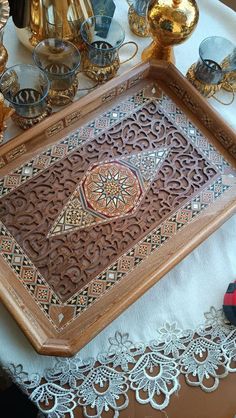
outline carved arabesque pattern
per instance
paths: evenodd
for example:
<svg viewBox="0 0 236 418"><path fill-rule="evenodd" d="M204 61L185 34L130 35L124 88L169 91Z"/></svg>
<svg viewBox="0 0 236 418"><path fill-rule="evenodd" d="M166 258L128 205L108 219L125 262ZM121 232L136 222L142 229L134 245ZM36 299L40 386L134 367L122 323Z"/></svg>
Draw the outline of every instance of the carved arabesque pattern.
<svg viewBox="0 0 236 418"><path fill-rule="evenodd" d="M83 144L81 148L43 172L2 199L0 203L0 218L47 281L62 300L68 299L144 236L198 191L217 174L216 170L167 118L160 110L156 101L146 105L140 110L91 141ZM109 223L70 233L66 235L47 238L48 233L58 215L90 165L94 163L140 152L147 150L157 149L164 146L171 148L169 153L149 191L144 198L135 214Z"/></svg>

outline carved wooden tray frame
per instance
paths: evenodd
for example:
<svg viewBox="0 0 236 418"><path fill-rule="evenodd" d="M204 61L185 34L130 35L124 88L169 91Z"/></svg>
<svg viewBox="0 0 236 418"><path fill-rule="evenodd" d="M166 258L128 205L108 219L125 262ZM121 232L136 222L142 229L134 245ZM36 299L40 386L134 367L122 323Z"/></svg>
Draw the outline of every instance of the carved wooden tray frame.
<svg viewBox="0 0 236 418"><path fill-rule="evenodd" d="M149 252L146 258L139 252L137 266L127 270L125 276L121 275L114 286L107 287L102 297L91 296L92 301L87 310L77 310L80 314L65 325L56 326L48 317L47 310L51 308L63 323L69 312L65 302L58 307L57 303L52 307L54 297L51 292L50 303L45 298L45 307L31 296L37 287L41 298L45 296L44 280L40 275L37 282L23 282L20 271L30 261L17 269L16 265L22 255L18 243L9 233L3 223L1 228L0 287L0 298L38 352L47 355L71 356L77 352L125 309L136 300L214 231L236 211L236 135L173 65L162 62L153 62L139 65L127 73L114 79L90 94L5 144L0 147L0 176L5 180L1 184L3 188L3 200L14 185L17 176L11 174L28 162L37 160L37 156L66 137L74 138L73 133L99 116L115 108L122 102L141 91L148 92L148 97L154 100L159 98L159 86L178 108L176 123L179 123L183 133L190 138L193 132L187 130L196 127L201 133L201 138L207 138L203 152L208 162L220 168L222 176L213 184L209 179L204 190L194 194L194 200L188 200L187 206L178 210L163 222L161 228L165 228L163 244L158 247L158 257L156 251L147 250L149 245L146 239L151 233L142 238L138 243L135 250ZM213 196L212 200L202 202L202 192L205 197ZM201 211L196 208L200 201L202 207ZM126 256L131 260L132 254L126 252ZM16 257L14 263L14 270L12 266L12 257ZM54 154L54 160L62 156ZM169 233L172 226L176 229ZM100 277L99 285L104 278ZM57 153L62 150L55 148ZM32 279L28 274L27 280ZM25 178L21 177L23 183ZM188 216L192 217L190 222ZM169 114L171 118L171 108Z"/></svg>

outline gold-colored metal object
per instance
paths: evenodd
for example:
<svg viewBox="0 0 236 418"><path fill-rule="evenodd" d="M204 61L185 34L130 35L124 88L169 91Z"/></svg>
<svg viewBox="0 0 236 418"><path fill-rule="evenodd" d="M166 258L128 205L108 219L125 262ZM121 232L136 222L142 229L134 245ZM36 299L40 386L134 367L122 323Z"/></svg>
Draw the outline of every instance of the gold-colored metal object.
<svg viewBox="0 0 236 418"><path fill-rule="evenodd" d="M15 16L23 14L21 25L22 29L18 29L17 32L18 36L25 46L32 49L34 47L42 40L46 38L58 38L71 41L79 47L83 46L82 44L79 32L81 23L89 17L93 15L93 9L90 0L50 0L44 1L38 0L26 0L19 2L19 6L16 4L14 8L14 12ZM13 20L16 20L14 16L13 14ZM25 7L21 7L23 3ZM27 8L25 4L27 2Z"/></svg>
<svg viewBox="0 0 236 418"><path fill-rule="evenodd" d="M236 91L236 71L231 71L233 72L228 73L226 77L227 84L226 82L223 87L223 88L228 91L231 91L231 88L235 93Z"/></svg>
<svg viewBox="0 0 236 418"><path fill-rule="evenodd" d="M78 81L78 77L76 76L73 82L70 87L65 90L58 90L50 89L49 92L49 96L51 104L55 106L63 106L73 102L73 100L77 92L79 83Z"/></svg>
<svg viewBox="0 0 236 418"><path fill-rule="evenodd" d="M21 128L21 129L26 130L30 128L39 123L49 116L52 112L52 107L49 101L46 108L43 112L43 113L36 117L29 118L21 116L18 114L14 112L11 117L15 124Z"/></svg>
<svg viewBox="0 0 236 418"><path fill-rule="evenodd" d="M8 21L10 11L9 6L8 0L1 0L0 3L0 31L1 31L7 22L7 19Z"/></svg>
<svg viewBox="0 0 236 418"><path fill-rule="evenodd" d="M120 66L120 61L118 55L109 65L101 66L97 65L90 61L89 57L85 52L83 55L82 53L83 59L83 68L85 73L88 73L88 77L93 80L99 83L103 83L113 78L116 74Z"/></svg>
<svg viewBox="0 0 236 418"><path fill-rule="evenodd" d="M195 0L151 0L147 10L147 17L149 28L149 32L153 39L153 43L145 49L142 54L142 59L146 60L154 58L159 59L163 59L169 61L174 62L173 46L184 42L192 33L198 23L199 15L199 11Z"/></svg>
<svg viewBox="0 0 236 418"><path fill-rule="evenodd" d="M19 64L7 69L3 74L0 80L0 89L6 101L8 101L15 112L12 116L13 121L20 127L23 129L27 129L40 122L50 114L52 110L52 108L48 99L49 85L49 81L43 72L35 66L28 64Z"/></svg>
<svg viewBox="0 0 236 418"><path fill-rule="evenodd" d="M2 143L4 136L4 132L7 127L7 121L14 113L14 109L11 108L4 105L4 97L2 93L0 93L0 143Z"/></svg>
<svg viewBox="0 0 236 418"><path fill-rule="evenodd" d="M106 82L115 76L121 64L122 64L131 60L136 56L138 49L137 43L133 41L125 42L124 44L125 32L123 28L116 20L111 17L99 15L96 15L86 20L81 26L81 36L84 42L83 61L83 70L90 73L88 76L92 79L102 83ZM128 45L132 45L136 48L129 58L122 61L120 61L120 49Z"/></svg>
<svg viewBox="0 0 236 418"><path fill-rule="evenodd" d="M3 44L0 44L0 74L3 73L6 67L6 66L8 59L8 53L6 49Z"/></svg>
<svg viewBox="0 0 236 418"><path fill-rule="evenodd" d="M213 98L220 103L224 105L231 105L234 100L235 95L232 87L229 83L227 77L220 83L216 84L211 84L205 83L200 80L197 79L195 75L195 69L196 65L194 62L188 70L186 76L187 78L191 83L204 97L209 98ZM229 102L224 102L216 96L216 93L222 88L232 93L232 97L230 98Z"/></svg>
<svg viewBox="0 0 236 418"><path fill-rule="evenodd" d="M146 16L146 15L137 14L139 13L135 10L134 4L129 0L127 0L129 5L128 16L129 27L134 34L141 37L149 37L148 24Z"/></svg>
<svg viewBox="0 0 236 418"><path fill-rule="evenodd" d="M221 89L221 84L209 84L205 83L200 80L197 79L195 75L195 69L196 65L194 62L188 70L186 76L187 78L191 83L204 97L208 98L212 97L215 93Z"/></svg>
<svg viewBox="0 0 236 418"><path fill-rule="evenodd" d="M122 44L119 50L124 46L129 45L129 44L134 45L135 49L133 54L128 58L120 62L118 51L113 57L113 58L108 65L97 65L92 61L90 60L88 51L85 50L82 54L83 70L84 73L87 73L88 77L98 83L102 83L106 82L114 77L117 73L121 65L128 62L133 59L136 55L138 51L138 46L136 42L132 41L129 41Z"/></svg>
<svg viewBox="0 0 236 418"><path fill-rule="evenodd" d="M5 70L7 61L8 59L8 54L6 49L3 44L3 29L6 24L9 17L10 10L9 9L9 4L7 0L4 0L0 1L0 74Z"/></svg>
<svg viewBox="0 0 236 418"><path fill-rule="evenodd" d="M225 75L225 80L226 82L223 88L228 91L234 90L232 91L236 92L236 69L235 69L229 72ZM221 66L222 70L224 70L226 68L230 65L230 58L233 58L231 57L227 57L222 61ZM236 58L234 54L234 59L236 62ZM234 68L236 63L234 61Z"/></svg>
<svg viewBox="0 0 236 418"><path fill-rule="evenodd" d="M71 103L73 100L78 90L90 90L96 87L82 89L78 89L79 82L78 76L83 71L79 71L81 60L81 55L77 47L70 42L53 38L52 38L41 41L35 48L33 54L33 58L37 67L45 74L50 83L48 96L52 105L59 106L63 106Z"/></svg>
<svg viewBox="0 0 236 418"><path fill-rule="evenodd" d="M119 53L115 54L114 58L109 65L100 66L96 64L90 60L88 55L85 51L82 55L83 57L83 68L85 73L88 73L88 77L97 82L102 83L106 82L114 77L122 64L126 63L133 59L136 55L138 51L138 47L137 43L133 41L129 41L122 44L119 50L124 46L129 44L134 45L135 49L133 54L128 58L120 62Z"/></svg>

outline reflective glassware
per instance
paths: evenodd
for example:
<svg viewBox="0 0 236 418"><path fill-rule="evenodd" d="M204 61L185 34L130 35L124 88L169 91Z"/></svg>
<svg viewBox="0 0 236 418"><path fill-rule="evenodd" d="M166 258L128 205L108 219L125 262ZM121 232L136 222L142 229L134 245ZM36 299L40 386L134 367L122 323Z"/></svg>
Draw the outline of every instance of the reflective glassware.
<svg viewBox="0 0 236 418"><path fill-rule="evenodd" d="M33 54L35 64L43 71L50 81L50 87L49 96L52 104L57 106L61 105L65 105L72 102L78 88L78 79L77 74L78 74L81 61L81 56L79 50L71 42L53 38L42 40L35 48Z"/></svg>
<svg viewBox="0 0 236 418"><path fill-rule="evenodd" d="M115 76L121 64L130 60L137 54L138 48L136 43L132 41L124 43L125 33L122 27L117 21L110 17L97 15L85 20L81 26L81 35L85 45L85 49L83 59L83 69L86 71L90 71L87 76L99 82L105 82ZM130 44L135 46L135 50L131 57L121 62L119 56L120 49L124 46Z"/></svg>
<svg viewBox="0 0 236 418"><path fill-rule="evenodd" d="M90 16L94 15L92 3L90 0L10 0L12 5L11 12L13 21L18 28L23 28L17 32L20 39L28 48L34 47L41 41L49 37L48 34L49 29L51 33L54 25L54 33L50 37L58 37L58 33L61 32L63 39L77 44L77 36L81 23Z"/></svg>
<svg viewBox="0 0 236 418"><path fill-rule="evenodd" d="M169 62L175 62L173 47L182 43L190 37L197 25L199 17L199 11L196 0L151 0L148 2L147 13L147 18L149 34L152 38L152 42L142 51L142 60L145 61L153 59L165 60Z"/></svg>
<svg viewBox="0 0 236 418"><path fill-rule="evenodd" d="M0 89L4 96L4 97L11 105L15 109L14 120L21 128L26 129L39 122L51 113L51 107L48 105L49 81L45 73L35 66L27 64L20 64L9 68L4 72L0 80Z"/></svg>
<svg viewBox="0 0 236 418"><path fill-rule="evenodd" d="M82 40L80 34L80 27L82 22L79 20L72 20L68 19L67 21L63 23L63 19L59 16L57 18L55 22L55 17L54 15L54 20L51 21L47 20L47 23L46 28L47 32L45 38L54 38L72 42L73 44L79 48L80 48L82 44ZM71 39L71 38L71 34L73 34L73 43Z"/></svg>
<svg viewBox="0 0 236 418"><path fill-rule="evenodd" d="M210 84L217 84L221 83L224 79L226 74L236 69L236 47L228 40L222 37L217 36L213 36L207 38L202 41L199 47L199 59L196 64L195 71L195 75L197 79L205 83Z"/></svg>
<svg viewBox="0 0 236 418"><path fill-rule="evenodd" d="M149 3L150 0L127 0L127 1L129 5L128 16L129 26L132 32L137 35L142 37L146 37L149 36L147 17L147 7Z"/></svg>
<svg viewBox="0 0 236 418"><path fill-rule="evenodd" d="M208 98L213 97L222 104L231 104L234 99L234 92L236 89L236 46L228 40L222 37L216 36L206 38L202 41L199 47L199 60L189 68L186 75L188 79L203 96ZM231 99L228 103L223 102L214 94L222 88L229 91L233 94Z"/></svg>

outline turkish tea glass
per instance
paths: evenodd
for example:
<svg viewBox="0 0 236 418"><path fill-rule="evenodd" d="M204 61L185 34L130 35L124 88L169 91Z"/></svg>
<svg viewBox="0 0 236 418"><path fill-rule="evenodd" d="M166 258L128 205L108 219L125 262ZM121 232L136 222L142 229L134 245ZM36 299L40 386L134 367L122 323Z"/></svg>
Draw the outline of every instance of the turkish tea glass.
<svg viewBox="0 0 236 418"><path fill-rule="evenodd" d="M228 40L222 37L217 36L213 36L207 38L202 41L199 47L199 59L196 64L195 71L195 77L202 82L207 84L211 84L215 85L224 82L224 81L228 74L236 69L236 49L235 45Z"/></svg>
<svg viewBox="0 0 236 418"><path fill-rule="evenodd" d="M131 41L124 43L125 33L120 24L112 18L108 16L96 15L98 16L93 16L84 21L81 26L81 36L85 45L85 50L83 58L83 66L84 70L89 71L88 76L93 79L99 82L105 82L114 77L119 69L120 65L132 59L137 54L138 48L137 44L135 42ZM130 44L135 46L135 50L129 58L121 62L119 56L120 48Z"/></svg>
<svg viewBox="0 0 236 418"><path fill-rule="evenodd" d="M35 48L33 54L34 62L47 76L50 82L49 96L52 104L58 106L67 104L73 101L74 98L78 89L78 76L81 60L81 56L79 51L71 42L53 38L42 40Z"/></svg>
<svg viewBox="0 0 236 418"><path fill-rule="evenodd" d="M0 89L5 98L15 110L14 119L18 125L24 129L26 129L34 124L39 122L49 114L48 105L49 81L45 73L35 66L27 64L20 64L8 68L3 74L0 80Z"/></svg>

